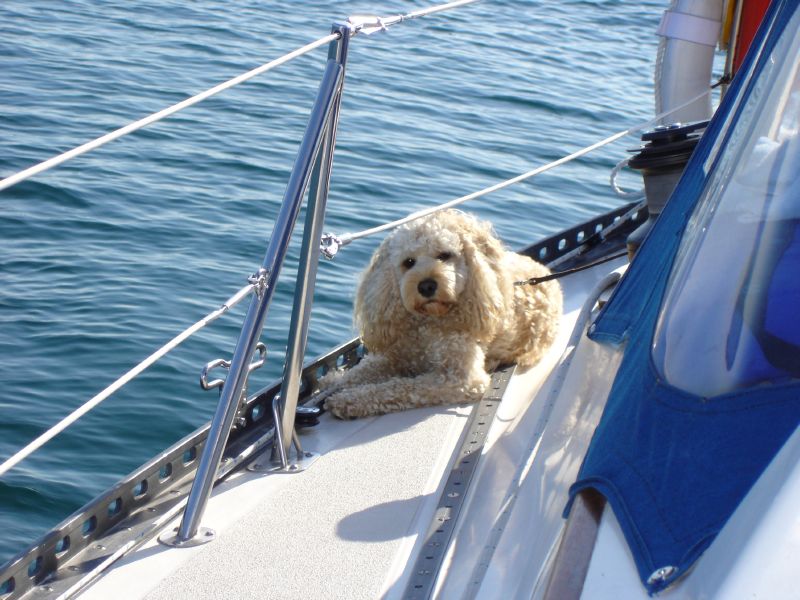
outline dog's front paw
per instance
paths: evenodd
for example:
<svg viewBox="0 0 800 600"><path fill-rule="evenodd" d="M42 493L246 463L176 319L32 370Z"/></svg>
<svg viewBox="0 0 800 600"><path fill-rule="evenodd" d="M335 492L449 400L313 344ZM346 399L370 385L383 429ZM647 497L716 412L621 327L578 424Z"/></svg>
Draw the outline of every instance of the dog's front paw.
<svg viewBox="0 0 800 600"><path fill-rule="evenodd" d="M344 371L337 370L331 370L318 380L318 386L321 391L331 391L342 386L343 384Z"/></svg>
<svg viewBox="0 0 800 600"><path fill-rule="evenodd" d="M476 376L469 387L468 393L473 396L475 395L482 396L490 386L491 382L491 377L487 372L482 372Z"/></svg>
<svg viewBox="0 0 800 600"><path fill-rule="evenodd" d="M336 393L325 399L324 408L332 413L336 417L340 419L347 420L368 416L368 414L363 403L355 401L347 395L342 393Z"/></svg>

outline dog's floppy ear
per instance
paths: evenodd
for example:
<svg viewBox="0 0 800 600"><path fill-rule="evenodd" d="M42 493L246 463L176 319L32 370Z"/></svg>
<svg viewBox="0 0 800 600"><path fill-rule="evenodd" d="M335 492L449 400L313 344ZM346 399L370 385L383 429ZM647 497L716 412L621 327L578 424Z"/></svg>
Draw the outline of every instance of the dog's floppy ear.
<svg viewBox="0 0 800 600"><path fill-rule="evenodd" d="M470 270L465 289L466 300L465 309L469 312L468 318L474 329L474 333L480 337L486 336L493 337L505 315L507 297L513 296L513 289L509 289L508 282L502 273L502 261L505 251L501 243L493 234L490 225L470 219L471 223L461 231L465 257Z"/></svg>
<svg viewBox="0 0 800 600"><path fill-rule="evenodd" d="M395 324L399 315L404 311L401 300L399 287L389 260L388 237L379 247L373 255L369 265L361 278L356 294L354 310L355 323L364 343L370 352L383 352L396 340Z"/></svg>

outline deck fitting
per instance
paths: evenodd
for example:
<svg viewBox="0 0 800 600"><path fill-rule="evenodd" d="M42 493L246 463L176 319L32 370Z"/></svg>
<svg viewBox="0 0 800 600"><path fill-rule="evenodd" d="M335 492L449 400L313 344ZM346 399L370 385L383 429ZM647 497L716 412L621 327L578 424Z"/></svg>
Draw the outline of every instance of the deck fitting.
<svg viewBox="0 0 800 600"><path fill-rule="evenodd" d="M180 540L178 537L178 527L174 527L171 531L165 533L158 537L158 541L162 544L167 546L179 548L184 548L200 546L213 541L216 537L215 531L209 528L204 527L200 527L197 532L193 537L186 540Z"/></svg>

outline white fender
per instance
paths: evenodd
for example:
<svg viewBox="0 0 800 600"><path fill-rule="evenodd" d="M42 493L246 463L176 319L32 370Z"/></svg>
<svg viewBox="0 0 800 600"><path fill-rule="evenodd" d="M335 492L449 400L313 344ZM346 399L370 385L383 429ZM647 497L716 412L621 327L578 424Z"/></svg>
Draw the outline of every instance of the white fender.
<svg viewBox="0 0 800 600"><path fill-rule="evenodd" d="M714 52L720 33L724 0L673 0L671 7L665 12L658 30L658 35L662 38L659 45L655 73L655 92L656 114L670 110L690 100L709 88L712 72ZM662 119L662 124L710 119L712 114L711 94Z"/></svg>

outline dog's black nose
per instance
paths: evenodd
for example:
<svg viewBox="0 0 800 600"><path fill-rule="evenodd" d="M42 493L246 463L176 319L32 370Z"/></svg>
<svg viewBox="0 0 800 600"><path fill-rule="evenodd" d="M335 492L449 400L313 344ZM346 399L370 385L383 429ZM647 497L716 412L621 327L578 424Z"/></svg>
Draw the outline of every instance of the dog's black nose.
<svg viewBox="0 0 800 600"><path fill-rule="evenodd" d="M432 297L435 293L437 288L437 284L435 280L431 279L425 279L418 284L418 291L423 297L428 298Z"/></svg>

